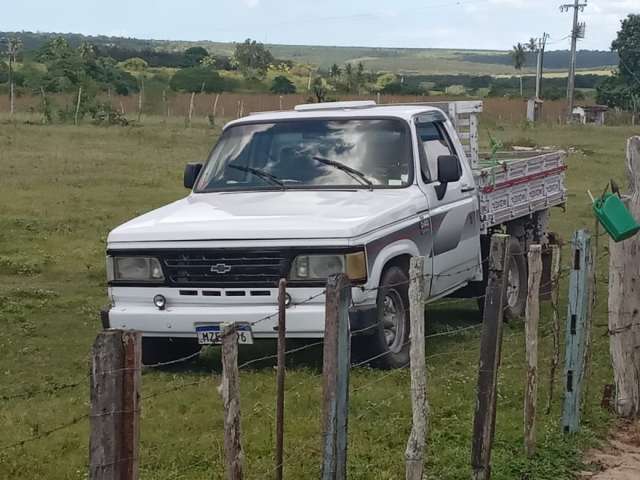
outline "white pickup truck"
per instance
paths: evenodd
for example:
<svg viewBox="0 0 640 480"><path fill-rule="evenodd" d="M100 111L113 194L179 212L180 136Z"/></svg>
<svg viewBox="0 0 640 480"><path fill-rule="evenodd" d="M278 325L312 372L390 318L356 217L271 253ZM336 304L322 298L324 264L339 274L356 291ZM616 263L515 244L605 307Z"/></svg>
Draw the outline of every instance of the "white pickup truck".
<svg viewBox="0 0 640 480"><path fill-rule="evenodd" d="M353 300L350 316L356 347L376 356L375 366L392 368L408 364L408 268L410 256L426 256L428 298L433 300L452 295L469 297L484 294L483 265L491 232L506 231L513 235L508 302L511 316L523 313L526 296L526 249L529 242L547 241L548 210L566 203L564 152L535 152L481 157L478 147L478 119L483 102L377 105L373 101L300 105L292 111L255 113L227 124L206 163L187 164L183 181L190 195L119 226L108 235L107 260L109 307L102 312L102 326L142 331L144 363L163 361L197 351L201 343L214 343L221 323L237 323L243 328L243 340L277 337L277 284L282 277L288 280L287 336L294 338L321 338L324 330L324 286L329 275L342 271L351 279Z"/></svg>

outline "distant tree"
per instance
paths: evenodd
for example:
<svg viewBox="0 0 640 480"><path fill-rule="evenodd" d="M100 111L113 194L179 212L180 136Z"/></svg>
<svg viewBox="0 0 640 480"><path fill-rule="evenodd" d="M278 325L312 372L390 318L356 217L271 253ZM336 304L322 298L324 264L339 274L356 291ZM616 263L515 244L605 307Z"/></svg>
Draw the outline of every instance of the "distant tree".
<svg viewBox="0 0 640 480"><path fill-rule="evenodd" d="M347 88L347 92L352 92L354 88L354 77L353 66L351 63L347 63L344 68L345 83Z"/></svg>
<svg viewBox="0 0 640 480"><path fill-rule="evenodd" d="M329 85L325 79L321 77L316 77L312 84L312 89L318 103L322 103L326 100L326 96L329 90Z"/></svg>
<svg viewBox="0 0 640 480"><path fill-rule="evenodd" d="M171 79L170 84L171 89L176 91L193 92L220 92L225 90L225 82L218 72L212 69L201 67L194 67L178 70Z"/></svg>
<svg viewBox="0 0 640 480"><path fill-rule="evenodd" d="M538 43L536 39L535 38L531 38L528 43L527 46L527 50L530 52L534 53L538 51Z"/></svg>
<svg viewBox="0 0 640 480"><path fill-rule="evenodd" d="M241 43L236 45L234 55L234 59L237 63L239 69L247 79L264 78L270 64L274 63L274 58L270 51L261 43L256 42L255 40L248 39Z"/></svg>
<svg viewBox="0 0 640 480"><path fill-rule="evenodd" d="M200 59L199 65L203 67L209 68L213 68L216 66L217 62L215 57L210 55L208 55Z"/></svg>
<svg viewBox="0 0 640 480"><path fill-rule="evenodd" d="M525 65L526 61L526 56L525 47L520 43L516 44L510 54L512 58L514 68L519 72L520 86L520 96L523 97L523 85L522 70Z"/></svg>
<svg viewBox="0 0 640 480"><path fill-rule="evenodd" d="M335 79L339 78L342 72L340 66L335 63L330 67L329 74L330 78Z"/></svg>
<svg viewBox="0 0 640 480"><path fill-rule="evenodd" d="M197 46L186 49L184 53L185 60L184 65L186 67L191 67L196 66L201 64L203 59L209 56L208 52L205 48Z"/></svg>
<svg viewBox="0 0 640 480"><path fill-rule="evenodd" d="M149 68L149 64L141 58L137 57L134 57L127 59L119 64L123 69L131 71L141 72Z"/></svg>
<svg viewBox="0 0 640 480"><path fill-rule="evenodd" d="M364 66L362 62L358 62L357 67L355 78L355 86L359 93L362 86L363 86L364 82Z"/></svg>
<svg viewBox="0 0 640 480"><path fill-rule="evenodd" d="M285 76L281 75L280 76L276 76L273 80L270 88L271 92L278 94L292 94L296 93L296 88L289 78Z"/></svg>
<svg viewBox="0 0 640 480"><path fill-rule="evenodd" d="M612 44L612 50L617 50L619 57L619 69L615 75L607 78L597 86L597 101L600 103L634 112L634 116L640 109L640 15L632 14L623 21L621 28L616 39Z"/></svg>
<svg viewBox="0 0 640 480"><path fill-rule="evenodd" d="M631 86L636 85L640 90L640 14L630 14L622 23L622 27L612 45L611 49L617 51L620 59L619 66L619 73L625 83Z"/></svg>
<svg viewBox="0 0 640 480"><path fill-rule="evenodd" d="M376 79L375 90L382 93L394 93L398 90L400 86L398 78L395 74L391 73L386 73L381 75Z"/></svg>
<svg viewBox="0 0 640 480"><path fill-rule="evenodd" d="M8 80L9 86L10 108L11 116L14 112L15 92L15 80L14 76L15 72L15 65L19 51L22 47L22 41L16 37L12 37L7 40L6 52L8 57Z"/></svg>

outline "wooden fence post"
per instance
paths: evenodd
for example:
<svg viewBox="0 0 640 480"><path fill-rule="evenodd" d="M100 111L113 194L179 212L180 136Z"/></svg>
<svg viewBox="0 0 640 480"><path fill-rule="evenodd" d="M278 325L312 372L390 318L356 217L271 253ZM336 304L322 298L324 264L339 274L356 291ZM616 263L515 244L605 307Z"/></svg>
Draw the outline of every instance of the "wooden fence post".
<svg viewBox="0 0 640 480"><path fill-rule="evenodd" d="M640 295L638 288L640 284L640 238L637 234L635 237L619 243L610 240L609 293L609 322L610 348L616 388L615 410L618 415L625 417L637 417L640 413ZM631 197L628 203L629 209L636 219L640 219L640 136L629 139L627 147L628 173Z"/></svg>
<svg viewBox="0 0 640 480"><path fill-rule="evenodd" d="M349 380L350 358L350 331L348 309L351 302L351 292L349 280L344 274L329 276L326 290L325 329L323 359L323 456L321 480L346 480Z"/></svg>
<svg viewBox="0 0 640 480"><path fill-rule="evenodd" d="M138 332L115 330L108 330L99 333L92 349L90 432L90 447L89 480L138 480L138 465L141 371L141 336Z"/></svg>
<svg viewBox="0 0 640 480"><path fill-rule="evenodd" d="M488 282L486 292L482 332L481 336L480 355L477 389L477 398L474 419L471 462L473 480L488 480L491 476L491 451L494 437L497 394L497 376L500 360L503 324L503 315L506 296L507 282L507 274L510 256L510 235L497 234L492 236L490 249Z"/></svg>
<svg viewBox="0 0 640 480"><path fill-rule="evenodd" d="M278 333L277 356L277 377L276 381L277 387L276 410L276 480L282 480L283 476L284 440L284 418L285 370L286 348L286 293L287 281L282 278L279 283L278 308Z"/></svg>
<svg viewBox="0 0 640 480"><path fill-rule="evenodd" d="M78 126L79 120L79 116L81 101L82 90L82 86L80 86L78 92L77 102L74 117L74 125Z"/></svg>
<svg viewBox="0 0 640 480"><path fill-rule="evenodd" d="M426 385L425 337L425 288L424 257L412 257L410 267L410 281L409 290L410 312L410 360L411 382L412 416L412 429L407 444L405 453L406 473L406 480L422 480L423 476L427 429L427 417L428 407Z"/></svg>
<svg viewBox="0 0 640 480"><path fill-rule="evenodd" d="M556 371L560 361L560 328L559 305L560 281L561 250L558 245L552 245L552 291L551 295L552 315L553 347L553 354L551 362L549 381L549 388L547 405L545 414L550 415L554 396Z"/></svg>
<svg viewBox="0 0 640 480"><path fill-rule="evenodd" d="M586 345L587 319L589 307L589 282L591 278L590 272L592 259L590 241L590 234L585 230L578 230L572 238L572 270L570 275L569 300L567 319L565 363L565 392L562 421L563 431L573 433L579 431L582 381L584 376L584 356Z"/></svg>
<svg viewBox="0 0 640 480"><path fill-rule="evenodd" d="M188 114L188 119L187 123L189 129L190 128L192 124L192 118L194 110L195 91L191 93Z"/></svg>
<svg viewBox="0 0 640 480"><path fill-rule="evenodd" d="M223 400L224 408L224 446L226 461L227 479L232 480L241 480L243 476L243 452L241 442L240 390L239 385L238 356L238 336L235 325L231 324L224 327L222 333L222 364L223 368L222 381L219 390Z"/></svg>
<svg viewBox="0 0 640 480"><path fill-rule="evenodd" d="M538 381L538 333L540 313L540 284L542 272L541 245L531 245L529 250L528 267L528 290L525 315L526 319L525 328L526 343L525 343L527 366L526 386L524 404L524 440L526 456L531 457L535 454L536 442L536 431L535 426L537 403Z"/></svg>

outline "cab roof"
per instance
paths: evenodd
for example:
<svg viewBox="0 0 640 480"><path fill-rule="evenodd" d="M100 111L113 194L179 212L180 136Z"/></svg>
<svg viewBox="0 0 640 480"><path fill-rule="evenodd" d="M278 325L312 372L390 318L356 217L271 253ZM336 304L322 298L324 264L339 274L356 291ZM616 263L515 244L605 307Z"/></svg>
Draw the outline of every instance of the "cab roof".
<svg viewBox="0 0 640 480"><path fill-rule="evenodd" d="M352 101L350 102L337 102L313 104L305 104L296 106L294 110L282 111L257 112L228 123L225 128L236 124L317 118L386 118L393 117L409 121L415 114L433 111L442 111L441 109L425 104L391 104L379 105L372 101Z"/></svg>

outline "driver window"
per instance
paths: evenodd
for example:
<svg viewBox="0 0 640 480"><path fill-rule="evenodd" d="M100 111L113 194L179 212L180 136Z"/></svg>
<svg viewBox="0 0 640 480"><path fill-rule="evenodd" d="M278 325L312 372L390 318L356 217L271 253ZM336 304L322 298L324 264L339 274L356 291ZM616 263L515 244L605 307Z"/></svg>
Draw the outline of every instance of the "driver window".
<svg viewBox="0 0 640 480"><path fill-rule="evenodd" d="M437 180L438 176L437 165L438 157L445 155L457 155L441 122L430 122L428 123L420 123L416 125L418 140L418 145L420 149L421 168L423 180L428 183Z"/></svg>

